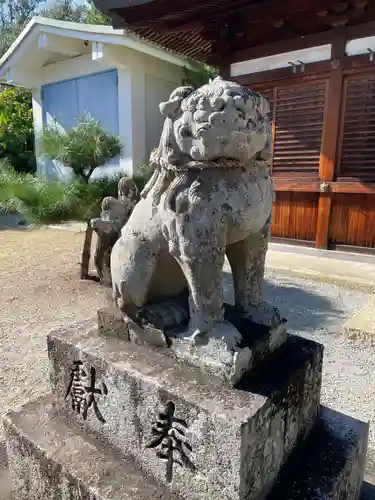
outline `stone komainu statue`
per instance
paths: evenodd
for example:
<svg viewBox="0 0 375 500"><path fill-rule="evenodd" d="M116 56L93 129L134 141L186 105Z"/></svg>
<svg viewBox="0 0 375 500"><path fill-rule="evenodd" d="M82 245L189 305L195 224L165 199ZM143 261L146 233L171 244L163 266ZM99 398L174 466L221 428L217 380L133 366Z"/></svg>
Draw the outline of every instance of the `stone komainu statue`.
<svg viewBox="0 0 375 500"><path fill-rule="evenodd" d="M159 105L165 121L159 146L152 154L150 161L155 170L112 250L111 269L114 298L118 306L126 316L135 319L143 305L179 295L187 289L189 297L189 319L188 336L192 338L215 329L224 322L222 270L226 254L233 272L236 314L262 324L272 325L281 321L277 311L263 302L263 279L274 192L268 169L270 157L271 133L268 115L269 105L264 97L235 83L223 81L220 77L198 89L180 87L173 92L168 101Z"/></svg>
<svg viewBox="0 0 375 500"><path fill-rule="evenodd" d="M100 217L91 220L91 225L93 229L97 234L97 242L94 259L95 266L100 280L105 286L111 286L110 261L110 257L113 246L119 237L121 229L126 223L139 199L139 192L134 180L132 178L124 177L119 180L118 187L118 199L110 196L103 199L101 207L101 213Z"/></svg>

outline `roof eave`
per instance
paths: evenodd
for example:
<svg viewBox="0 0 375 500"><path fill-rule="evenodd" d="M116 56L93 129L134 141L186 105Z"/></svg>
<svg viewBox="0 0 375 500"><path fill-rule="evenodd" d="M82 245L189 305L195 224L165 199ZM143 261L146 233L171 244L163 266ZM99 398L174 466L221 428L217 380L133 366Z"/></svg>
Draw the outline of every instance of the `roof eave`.
<svg viewBox="0 0 375 500"><path fill-rule="evenodd" d="M20 50L29 36L35 37L41 32L90 41L99 41L110 44L123 46L181 67L185 66L190 67L189 60L183 56L161 48L154 44L141 39L131 32L123 29L115 29L111 26L88 25L55 20L41 17L34 17L27 25L5 53L0 60L0 73L4 73L12 64L15 58L17 58Z"/></svg>

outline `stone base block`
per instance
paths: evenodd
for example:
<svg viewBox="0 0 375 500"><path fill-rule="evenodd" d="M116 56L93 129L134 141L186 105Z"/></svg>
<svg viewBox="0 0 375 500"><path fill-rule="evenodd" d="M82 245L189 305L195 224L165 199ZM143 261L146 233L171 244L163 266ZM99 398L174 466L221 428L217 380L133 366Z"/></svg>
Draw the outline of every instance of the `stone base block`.
<svg viewBox="0 0 375 500"><path fill-rule="evenodd" d="M99 332L103 335L108 336L113 336L121 338L124 340L129 340L129 335L127 326L125 324L124 319L119 309L114 305L112 305L102 309L97 310L98 328Z"/></svg>
<svg viewBox="0 0 375 500"><path fill-rule="evenodd" d="M12 500L71 500L75 499L96 500L177 500L163 486L157 485L153 478L148 478L128 460L104 446L94 439L83 435L66 422L56 416L50 397L43 397L24 406L21 412L8 414L4 421L4 427L6 434L8 460L13 492Z"/></svg>
<svg viewBox="0 0 375 500"><path fill-rule="evenodd" d="M4 421L9 465L13 488L12 500L70 500L74 499L99 500L180 500L164 487L145 475L129 460L105 446L92 436L84 435L70 423L56 416L50 397L45 397L25 405L21 411L9 414ZM272 490L265 500L359 500L364 468L368 425L324 407L308 439L297 449L281 472ZM211 500L218 497L207 490L201 495L202 500ZM260 468L257 474L261 475L266 472ZM216 477L215 481L220 482L222 478Z"/></svg>
<svg viewBox="0 0 375 500"><path fill-rule="evenodd" d="M89 329L87 323L52 333L48 336L48 344L53 392L59 414L71 419L83 430L93 433L125 455L130 456L148 473L186 500L258 500L268 493L280 470L298 441L304 438L311 429L318 413L321 379L322 346L302 338L292 336L262 364L244 377L238 389L226 387L219 378L205 375L198 369L177 362L168 349L151 349L113 337L99 335L94 322Z"/></svg>
<svg viewBox="0 0 375 500"><path fill-rule="evenodd" d="M319 418L307 440L297 448L281 472L275 485L267 500L358 500L361 496L361 489L364 475L368 437L368 424L327 408L322 407Z"/></svg>

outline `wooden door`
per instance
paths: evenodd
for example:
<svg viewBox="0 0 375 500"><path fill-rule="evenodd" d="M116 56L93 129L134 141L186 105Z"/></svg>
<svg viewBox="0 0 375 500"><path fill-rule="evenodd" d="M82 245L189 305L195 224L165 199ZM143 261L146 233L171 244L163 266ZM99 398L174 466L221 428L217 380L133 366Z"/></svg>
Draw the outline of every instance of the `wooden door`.
<svg viewBox="0 0 375 500"><path fill-rule="evenodd" d="M375 190L374 186L375 176L375 69L365 69L354 72L349 70L343 77L343 87L340 112L341 116L339 134L337 160L333 189L332 210L330 221L329 241L332 246L338 246L342 245L367 248L375 248Z"/></svg>

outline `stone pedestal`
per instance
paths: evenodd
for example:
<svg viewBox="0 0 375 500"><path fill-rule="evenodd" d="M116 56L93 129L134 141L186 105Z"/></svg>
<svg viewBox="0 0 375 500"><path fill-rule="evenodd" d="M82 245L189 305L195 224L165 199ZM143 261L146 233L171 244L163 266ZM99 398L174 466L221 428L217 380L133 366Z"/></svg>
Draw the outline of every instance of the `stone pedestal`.
<svg viewBox="0 0 375 500"><path fill-rule="evenodd" d="M105 335L112 336L150 347L170 347L174 356L179 360L190 366L198 368L203 372L218 377L224 382L232 386L238 382L244 374L257 366L266 357L271 354L285 342L287 338L285 324L281 322L273 327L259 324L244 318L238 318L230 305L224 303L225 315L225 321L209 333L206 338L202 336L196 344L192 344L191 340L186 337L186 329L174 325L164 329L158 328L153 324L146 323L141 326L129 318L124 323L124 318L118 309L113 306L98 310L98 330ZM178 315L188 317L187 303L178 299L160 303L156 306L149 306L159 312L165 312L169 320ZM160 323L166 324L165 318L161 318ZM175 308L175 314L170 314L171 308Z"/></svg>
<svg viewBox="0 0 375 500"><path fill-rule="evenodd" d="M101 319L99 329L96 322L88 321L52 332L48 337L48 352L51 365L51 394L27 405L20 412L9 414L5 419L8 456L15 500L68 500L82 498L92 500L157 499L215 500L312 499L358 499L362 482L367 442L368 425L319 406L323 349L320 345L299 337L291 336L250 370L235 387L226 386L221 379L176 359L172 349L148 346L129 342L129 336L120 334L121 324L107 312L106 320Z"/></svg>

